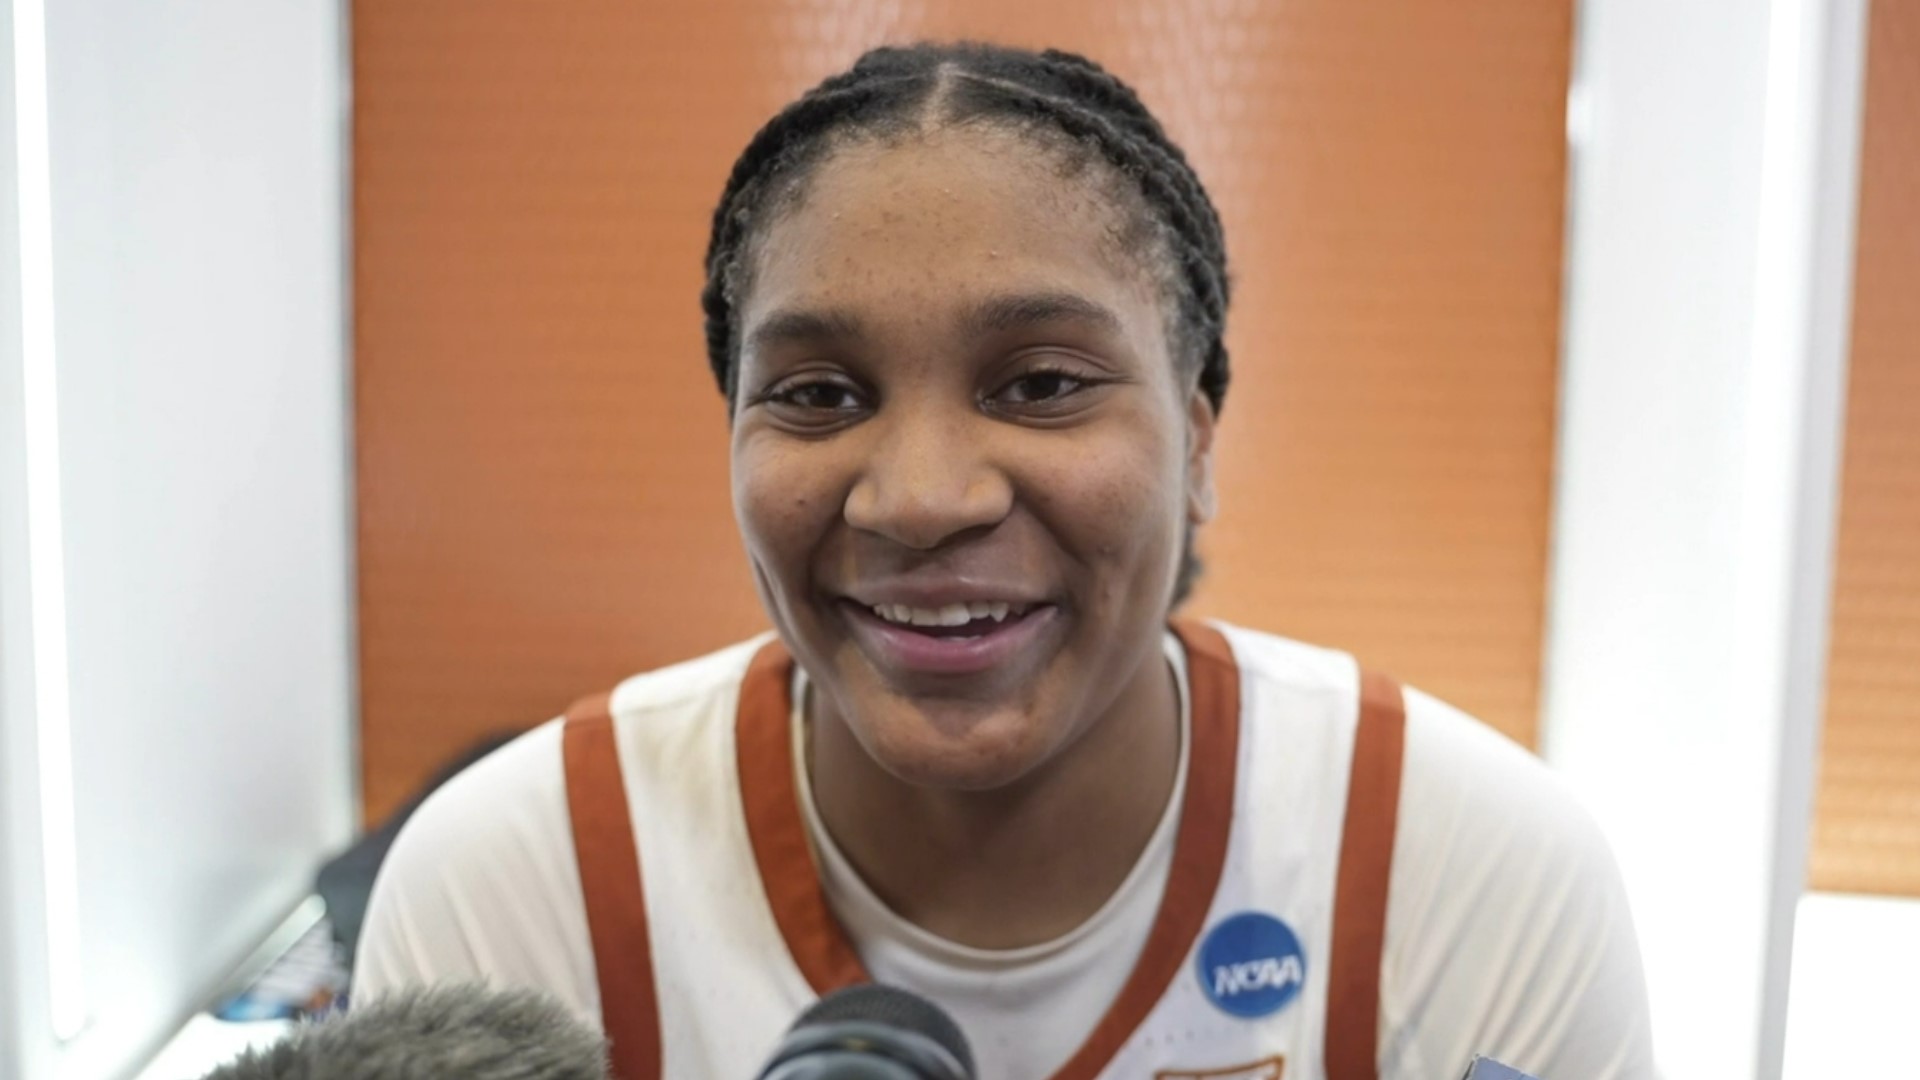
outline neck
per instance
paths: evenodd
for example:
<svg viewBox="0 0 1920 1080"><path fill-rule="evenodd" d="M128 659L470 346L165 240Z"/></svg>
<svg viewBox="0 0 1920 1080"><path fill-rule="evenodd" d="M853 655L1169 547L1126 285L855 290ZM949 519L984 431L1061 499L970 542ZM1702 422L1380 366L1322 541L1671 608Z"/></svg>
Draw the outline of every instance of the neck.
<svg viewBox="0 0 1920 1080"><path fill-rule="evenodd" d="M841 720L810 708L815 717L807 756L817 806L829 834L865 882L889 908L930 933L963 945L985 949L1011 949L1052 940L1089 919L1121 885L1157 828L1175 783L1179 756L1179 702L1175 678L1156 645L1109 707L1072 746L1012 785L988 791L954 791L920 787L898 780L873 761Z"/></svg>

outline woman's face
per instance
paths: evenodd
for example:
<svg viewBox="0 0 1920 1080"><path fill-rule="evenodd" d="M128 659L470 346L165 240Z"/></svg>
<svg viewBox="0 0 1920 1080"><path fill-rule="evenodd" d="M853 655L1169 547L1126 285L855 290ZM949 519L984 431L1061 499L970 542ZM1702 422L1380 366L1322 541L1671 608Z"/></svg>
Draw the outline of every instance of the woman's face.
<svg viewBox="0 0 1920 1080"><path fill-rule="evenodd" d="M974 791L1007 785L1044 766L1151 676L1164 678L1158 648L1187 525L1209 515L1212 411L1168 355L1166 309L1140 253L1123 250L1121 213L1103 203L1100 177L1064 175L1057 157L1012 134L947 129L897 143L846 146L816 168L799 201L778 215L759 242L740 309L741 356L731 449L734 505L764 604L816 687L815 710L841 718L880 766L908 783Z"/></svg>

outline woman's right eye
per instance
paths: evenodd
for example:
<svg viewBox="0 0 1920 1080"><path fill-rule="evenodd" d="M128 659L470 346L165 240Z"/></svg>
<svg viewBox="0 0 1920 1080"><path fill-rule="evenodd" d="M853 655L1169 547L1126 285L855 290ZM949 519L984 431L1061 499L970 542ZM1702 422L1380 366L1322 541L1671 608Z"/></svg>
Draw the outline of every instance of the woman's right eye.
<svg viewBox="0 0 1920 1080"><path fill-rule="evenodd" d="M838 381L815 380L794 383L777 387L765 395L765 400L787 414L828 414L835 420L864 408L862 396L856 388Z"/></svg>

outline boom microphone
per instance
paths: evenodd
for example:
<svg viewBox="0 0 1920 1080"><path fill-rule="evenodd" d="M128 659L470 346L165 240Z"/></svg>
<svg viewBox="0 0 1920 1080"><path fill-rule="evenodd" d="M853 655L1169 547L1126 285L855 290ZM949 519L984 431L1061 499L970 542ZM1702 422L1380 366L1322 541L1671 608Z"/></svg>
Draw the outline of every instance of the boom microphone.
<svg viewBox="0 0 1920 1080"><path fill-rule="evenodd" d="M798 1018L757 1080L976 1080L970 1049L957 1024L934 1003L898 988L864 983L837 991L821 999Z"/></svg>
<svg viewBox="0 0 1920 1080"><path fill-rule="evenodd" d="M456 984L386 995L340 1016L301 1026L279 1043L253 1050L206 1075L202 1080L455 1080L608 1080L604 1041L551 998L531 990L492 991L479 984Z"/></svg>

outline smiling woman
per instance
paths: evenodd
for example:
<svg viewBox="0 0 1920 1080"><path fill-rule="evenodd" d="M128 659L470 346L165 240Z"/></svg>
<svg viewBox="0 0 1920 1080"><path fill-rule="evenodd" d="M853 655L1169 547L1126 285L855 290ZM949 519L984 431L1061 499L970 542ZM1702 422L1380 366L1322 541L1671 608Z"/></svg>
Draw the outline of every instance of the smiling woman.
<svg viewBox="0 0 1920 1080"><path fill-rule="evenodd" d="M1046 766L1084 734L1136 747L1138 763L1126 773L1082 776L1087 792L1169 787L1175 699L1171 673L1157 658L1186 526L1204 518L1213 408L1169 356L1159 293L1140 265L1109 250L1112 208L1060 193L1059 165L1044 154L1016 156L1012 136L959 127L900 146L849 147L818 170L804 203L769 223L739 318L750 346L740 351L733 442L735 505L763 598L797 659L815 680L816 728L849 727L870 759L901 780L941 787L1002 788ZM1022 616L928 633L946 611L971 605L1019 605ZM760 328L797 317L837 327L834 336L768 343ZM844 768L829 755L819 786Z"/></svg>
<svg viewBox="0 0 1920 1080"><path fill-rule="evenodd" d="M816 995L871 977L925 993L960 1018L988 1077L1431 1077L1487 1052L1545 1076L1638 1077L1651 1073L1638 952L1612 861L1593 827L1527 754L1451 708L1359 669L1351 657L1240 628L1173 619L1193 579L1192 533L1213 515L1213 437L1228 383L1226 247L1209 197L1183 155L1129 87L1081 56L979 46L877 49L773 118L740 157L715 215L705 300L709 357L730 411L733 503L760 596L778 634L631 680L501 751L437 793L411 820L383 872L361 944L359 993L438 978L479 977L546 988L606 1028L623 1078L745 1075Z"/></svg>

